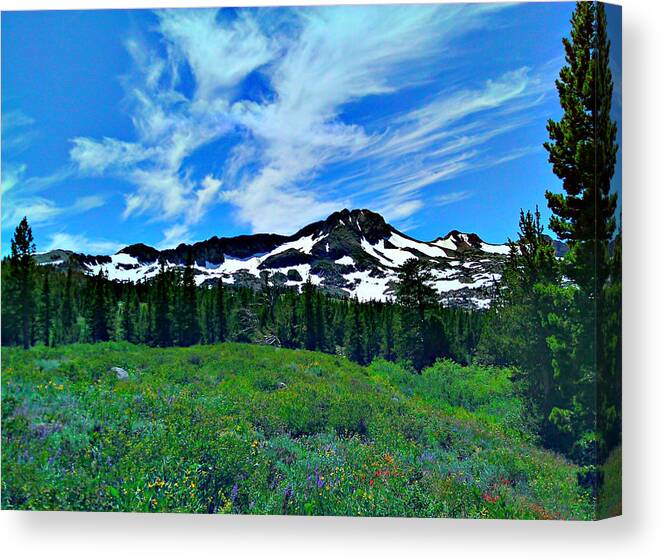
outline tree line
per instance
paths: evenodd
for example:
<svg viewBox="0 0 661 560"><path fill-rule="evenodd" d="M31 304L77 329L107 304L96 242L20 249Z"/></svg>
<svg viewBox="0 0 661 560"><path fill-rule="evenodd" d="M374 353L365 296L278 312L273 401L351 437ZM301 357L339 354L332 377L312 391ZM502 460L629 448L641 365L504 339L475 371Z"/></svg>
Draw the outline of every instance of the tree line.
<svg viewBox="0 0 661 560"><path fill-rule="evenodd" d="M196 286L193 266L189 263L184 269L168 269L162 261L158 273L151 281L138 283L111 281L101 271L94 277L69 269L64 274L46 266L36 266L32 255L35 249L29 224L25 218L14 233L11 255L3 261L2 344L27 347L37 344L54 345L116 340L161 347L216 343L226 341L253 342L341 354L361 364L367 364L377 357L408 362L417 371L440 358L450 358L468 364L478 342L483 313L441 306L428 283L431 277L426 263L412 259L403 266L399 278L396 301L366 302L329 295L308 280L300 289L274 284L266 271L262 273L260 289L225 285L221 280L213 286Z"/></svg>

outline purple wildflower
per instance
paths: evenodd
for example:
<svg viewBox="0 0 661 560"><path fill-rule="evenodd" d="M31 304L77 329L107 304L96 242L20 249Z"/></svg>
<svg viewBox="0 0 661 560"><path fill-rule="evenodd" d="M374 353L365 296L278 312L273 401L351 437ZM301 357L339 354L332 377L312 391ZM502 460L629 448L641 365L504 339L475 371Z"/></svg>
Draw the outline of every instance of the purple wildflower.
<svg viewBox="0 0 661 560"><path fill-rule="evenodd" d="M429 451L426 450L420 455L419 460L421 462L434 462L435 458L434 454Z"/></svg>

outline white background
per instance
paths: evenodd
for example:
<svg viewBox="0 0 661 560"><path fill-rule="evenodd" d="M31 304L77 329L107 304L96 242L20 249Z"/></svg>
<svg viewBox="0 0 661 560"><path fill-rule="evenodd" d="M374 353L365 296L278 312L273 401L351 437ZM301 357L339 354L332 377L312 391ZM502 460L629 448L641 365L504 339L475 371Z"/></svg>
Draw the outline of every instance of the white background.
<svg viewBox="0 0 661 560"><path fill-rule="evenodd" d="M605 558L632 559L661 558L661 466L660 462L661 394L661 341L658 325L661 315L659 307L661 247L661 176L660 110L661 2L649 0L622 0L623 10L624 125L623 130L624 175L624 350L624 517L597 523L256 517L123 514L0 512L0 552L7 558L116 558L270 558L429 558L542 559ZM211 6L222 4L223 0L165 0L143 1L0 0L0 9L34 9ZM274 0L224 0L229 5L277 4ZM297 4L324 4L319 1L297 0Z"/></svg>

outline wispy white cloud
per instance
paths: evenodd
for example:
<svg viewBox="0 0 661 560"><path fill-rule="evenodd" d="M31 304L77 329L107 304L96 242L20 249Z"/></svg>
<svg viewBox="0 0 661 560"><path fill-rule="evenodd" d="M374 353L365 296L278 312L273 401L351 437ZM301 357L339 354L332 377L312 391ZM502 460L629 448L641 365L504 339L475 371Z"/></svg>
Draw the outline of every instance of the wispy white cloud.
<svg viewBox="0 0 661 560"><path fill-rule="evenodd" d="M2 194L5 195L17 186L27 170L27 165L22 163L17 165L8 164L4 163L2 171L2 181L1 179Z"/></svg>
<svg viewBox="0 0 661 560"><path fill-rule="evenodd" d="M523 67L486 81L481 87L460 90L442 91L428 103L393 118L388 132L355 155L356 159L369 162L370 176L364 180L358 196L377 198L383 213L390 220L402 220L416 213L428 199L425 190L434 185L453 179L462 174L502 164L530 153L530 147L520 148L495 156L489 153L487 146L490 140L502 135L509 134L530 122L529 109L539 104L546 86L541 78Z"/></svg>
<svg viewBox="0 0 661 560"><path fill-rule="evenodd" d="M255 69L269 62L274 55L273 47L260 29L257 22L246 12L240 12L235 20L222 25L217 20L217 10L162 10L157 12L160 22L159 30L167 41L175 56L188 61L196 80L195 99L206 103L214 101L216 92L224 93L239 84L242 79Z"/></svg>
<svg viewBox="0 0 661 560"><path fill-rule="evenodd" d="M27 167L24 163L17 166L9 165L5 171L3 168L2 187L2 230L8 230L14 228L25 215L32 225L40 225L53 222L58 218L76 215L103 206L105 202L105 197L101 195L92 195L80 197L70 204L66 205L59 204L51 199L37 193L60 181L71 173L67 170L59 170L50 176L40 177L36 176L26 177Z"/></svg>
<svg viewBox="0 0 661 560"><path fill-rule="evenodd" d="M62 249L89 254L110 254L114 253L121 248L121 244L116 242L103 239L91 239L82 234L71 234L63 232L59 232L51 235L45 251L57 249Z"/></svg>
<svg viewBox="0 0 661 560"><path fill-rule="evenodd" d="M8 204L3 201L2 222L2 229L12 229L17 226L20 221L23 217L27 217L30 224L35 225L51 222L63 213L63 208L59 206L51 200L43 197L30 197L13 200Z"/></svg>
<svg viewBox="0 0 661 560"><path fill-rule="evenodd" d="M419 70L419 75L425 75L426 65L439 65L439 54L445 49L450 38L484 24L484 10L499 9L492 6L381 6L376 17L372 7L336 7L331 9L298 11L300 32L281 58L273 64L270 72L271 84L275 93L273 102L264 104L248 103L234 105L233 109L238 121L251 131L255 148L249 152L259 154L261 166L257 172L246 177L225 195L237 208L239 218L256 229L271 228L290 230L337 207L339 201L330 199L326 193L311 188L310 183L325 166L354 157L363 150L370 150L377 138L368 135L362 127L340 121L339 114L345 104L368 96L392 92L412 83L402 78L402 71ZM398 207L415 211L421 205L417 202ZM279 207L282 217L275 217L274 209Z"/></svg>
<svg viewBox="0 0 661 560"><path fill-rule="evenodd" d="M478 86L438 91L419 108L386 117L384 126L369 129L347 119L343 109L352 102L397 91L425 81L442 70L452 39L492 22L487 14L507 8L501 4L449 4L405 6L306 8L263 12L202 10L166 10L156 12L162 43L156 48L132 38L127 44L135 69L124 81L135 132L135 139L74 137L70 157L81 174L115 174L134 186L126 196L124 218L145 215L151 219L168 221L163 244L189 239L194 228L213 206L222 201L235 209L234 217L254 231L291 231L338 208L366 201L393 220L406 220L424 207L424 190L461 174L522 155L488 153L487 141L527 124L522 110L538 105L544 93L540 77L526 66L495 76ZM221 171L203 168L203 179L190 159L200 148L224 138L231 147ZM256 71L267 86L258 97L241 89L245 79ZM351 166L332 188L318 180L322 174L335 166ZM193 87L181 87L181 71L193 74Z"/></svg>
<svg viewBox="0 0 661 560"><path fill-rule="evenodd" d="M471 193L464 191L456 191L454 192L446 193L437 196L433 199L433 203L438 206L444 206L459 202L468 198L471 196Z"/></svg>
<svg viewBox="0 0 661 560"><path fill-rule="evenodd" d="M84 137L74 138L70 156L82 173L95 174L110 173L123 178L135 186L135 190L127 194L124 217L147 214L153 218L180 222L173 231L182 231L197 223L217 201L221 182L210 177L198 182L192 178L192 169L185 161L201 147L228 133L235 126L230 111L230 100L233 90L249 73L270 60L273 52L265 35L260 31L256 22L245 11L233 22L223 24L218 19L216 10L163 10L157 12L159 23L158 29L166 45L166 57L160 56L147 45L134 39L126 43L135 65L134 73L125 81L137 140L131 142L110 138L99 140ZM189 64L195 78L194 93L187 97L178 90L180 65Z"/></svg>
<svg viewBox="0 0 661 560"><path fill-rule="evenodd" d="M205 213L207 209L215 204L219 198L219 192L223 182L208 174L201 182L201 188L195 191L193 203L189 207L187 213L187 221L190 223L197 223Z"/></svg>
<svg viewBox="0 0 661 560"><path fill-rule="evenodd" d="M71 205L61 205L46 197L32 196L12 198L9 202L3 202L2 223L2 229L13 229L25 215L31 225L41 225L54 222L55 220L73 216L105 205L105 197L95 195L78 198Z"/></svg>
<svg viewBox="0 0 661 560"><path fill-rule="evenodd" d="M71 159L76 162L81 172L96 175L101 175L110 167L125 168L145 160L155 155L155 149L144 148L139 144L121 141L110 138L103 138L100 142L83 136L72 139L73 146L69 154Z"/></svg>
<svg viewBox="0 0 661 560"><path fill-rule="evenodd" d="M190 234L188 226L181 224L176 224L166 229L162 241L157 245L161 249L171 248L183 243L187 243L191 241Z"/></svg>
<svg viewBox="0 0 661 560"><path fill-rule="evenodd" d="M106 201L105 197L102 195L90 195L77 198L71 207L70 207L72 211L77 212L84 212L101 207L105 205Z"/></svg>
<svg viewBox="0 0 661 560"><path fill-rule="evenodd" d="M24 150L30 146L36 136L34 119L20 110L8 111L2 115L2 178L1 184L2 200L2 230L9 230L15 227L25 215L33 225L48 223L63 215L84 212L94 207L91 199L78 201L68 206L62 206L42 194L41 192L71 176L73 170L69 165L58 169L49 175L40 176L28 174L28 167L25 163L17 161ZM94 204L98 204L98 197L95 197Z"/></svg>
<svg viewBox="0 0 661 560"><path fill-rule="evenodd" d="M3 157L8 156L14 157L25 150L32 142L36 136L35 130L33 129L34 119L20 110L16 109L2 113L2 149Z"/></svg>

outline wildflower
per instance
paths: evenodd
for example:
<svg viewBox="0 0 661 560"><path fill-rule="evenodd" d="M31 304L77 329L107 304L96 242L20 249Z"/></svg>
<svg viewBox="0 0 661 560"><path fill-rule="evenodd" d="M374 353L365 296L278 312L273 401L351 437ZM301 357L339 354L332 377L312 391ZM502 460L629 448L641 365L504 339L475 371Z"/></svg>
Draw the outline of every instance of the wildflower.
<svg viewBox="0 0 661 560"><path fill-rule="evenodd" d="M482 495L483 500L484 500L489 503L495 503L499 501L500 497L499 495L494 496L486 492Z"/></svg>
<svg viewBox="0 0 661 560"><path fill-rule="evenodd" d="M232 488L230 496L232 503L235 503L238 495L238 485L235 483Z"/></svg>

